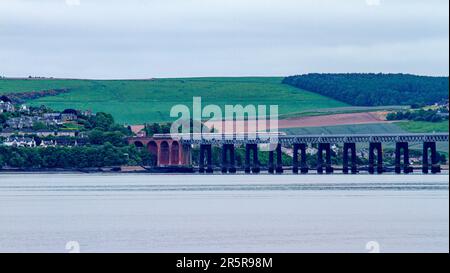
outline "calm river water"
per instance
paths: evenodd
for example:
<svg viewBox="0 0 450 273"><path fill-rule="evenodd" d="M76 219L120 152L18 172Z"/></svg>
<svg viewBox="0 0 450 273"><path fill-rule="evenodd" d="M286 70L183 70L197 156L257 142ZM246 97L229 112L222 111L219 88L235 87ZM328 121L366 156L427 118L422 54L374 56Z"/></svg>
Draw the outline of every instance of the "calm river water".
<svg viewBox="0 0 450 273"><path fill-rule="evenodd" d="M113 175L56 174L0 174L0 252L67 252L71 249L83 252L369 252L366 247L383 252L449 252L449 175L371 176L360 175L352 176L336 175L328 176L306 175L259 176Z"/></svg>

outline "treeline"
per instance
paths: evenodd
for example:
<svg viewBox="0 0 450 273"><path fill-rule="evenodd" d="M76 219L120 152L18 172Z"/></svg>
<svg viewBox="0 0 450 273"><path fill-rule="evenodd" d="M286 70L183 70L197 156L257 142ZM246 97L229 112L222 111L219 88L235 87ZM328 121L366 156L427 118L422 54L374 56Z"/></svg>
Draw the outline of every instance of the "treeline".
<svg viewBox="0 0 450 273"><path fill-rule="evenodd" d="M443 112L435 110L425 110L421 109L423 110L411 111L402 111L390 113L387 115L386 119L391 121L396 120L409 120L416 121L437 122L441 122L449 119L448 115L444 115Z"/></svg>
<svg viewBox="0 0 450 273"><path fill-rule="evenodd" d="M429 105L446 100L448 100L449 82L448 77L435 77L419 76L404 74L308 74L288 77L283 80L283 83L299 88L320 94L356 106L372 106L395 105L419 105L424 104Z"/></svg>
<svg viewBox="0 0 450 273"><path fill-rule="evenodd" d="M116 166L129 165L133 166L140 165L151 165L151 159L149 154L145 151L141 151L134 146L116 147L109 143L104 144L106 145L78 147L55 147L37 148L15 147L0 146L0 169L5 166L15 168L42 169L65 168L63 169L86 168L111 167Z"/></svg>

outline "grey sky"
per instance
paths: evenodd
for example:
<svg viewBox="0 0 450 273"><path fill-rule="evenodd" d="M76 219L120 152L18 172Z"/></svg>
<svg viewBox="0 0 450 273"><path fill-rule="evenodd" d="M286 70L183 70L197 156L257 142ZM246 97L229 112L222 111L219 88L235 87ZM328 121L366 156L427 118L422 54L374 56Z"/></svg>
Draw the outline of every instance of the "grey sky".
<svg viewBox="0 0 450 273"><path fill-rule="evenodd" d="M449 0L121 0L0 0L0 76L25 76L29 75L86 78L132 78L206 76L287 75L314 72L398 72L428 75L449 75Z"/></svg>

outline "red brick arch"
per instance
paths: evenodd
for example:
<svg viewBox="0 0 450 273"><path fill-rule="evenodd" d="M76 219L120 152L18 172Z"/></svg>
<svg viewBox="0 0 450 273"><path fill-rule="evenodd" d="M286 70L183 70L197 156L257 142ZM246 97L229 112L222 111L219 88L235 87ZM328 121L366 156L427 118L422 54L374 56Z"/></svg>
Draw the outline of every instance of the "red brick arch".
<svg viewBox="0 0 450 273"><path fill-rule="evenodd" d="M156 166L164 167L165 166L185 166L191 164L191 156L190 146L185 146L181 144L178 140L174 140L169 137L165 138L141 137L134 137L128 139L129 144L136 145L136 147L141 148L146 147L148 152L155 157L154 161Z"/></svg>
<svg viewBox="0 0 450 273"><path fill-rule="evenodd" d="M177 141L173 141L171 147L171 164L175 165L179 165L180 161L180 146L178 142Z"/></svg>
<svg viewBox="0 0 450 273"><path fill-rule="evenodd" d="M154 141L149 141L147 145L147 150L150 154L151 156L153 165L158 165L158 150L159 152L158 144Z"/></svg>

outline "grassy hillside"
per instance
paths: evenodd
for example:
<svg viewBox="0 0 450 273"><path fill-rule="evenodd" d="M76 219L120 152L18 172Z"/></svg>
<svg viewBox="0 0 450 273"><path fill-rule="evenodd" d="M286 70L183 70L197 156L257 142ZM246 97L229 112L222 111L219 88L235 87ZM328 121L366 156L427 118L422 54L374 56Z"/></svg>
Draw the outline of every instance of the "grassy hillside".
<svg viewBox="0 0 450 273"><path fill-rule="evenodd" d="M45 90L64 88L78 88L91 85L92 81L86 80L70 80L48 79L0 79L0 94L25 92Z"/></svg>
<svg viewBox="0 0 450 273"><path fill-rule="evenodd" d="M146 122L158 122L171 121L170 110L176 104L192 105L192 97L201 96L204 104L216 104L222 107L227 104L240 104L245 105L250 104L279 105L279 111L281 115L285 115L321 109L344 107L349 106L344 103L310 92L298 89L281 83L282 78L190 78L186 79L129 80L112 80L108 81L92 80L20 80L0 79L0 94L62 88L69 88L71 92L57 96L40 98L29 102L29 104L36 105L44 104L58 110L68 108L89 109L96 112L101 111L111 113L121 123L140 124Z"/></svg>

